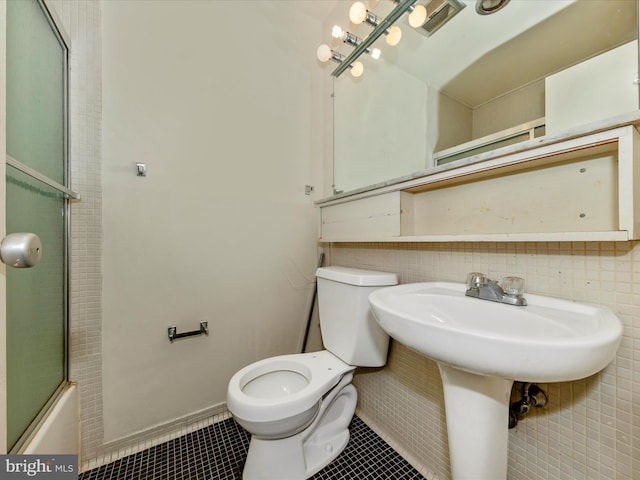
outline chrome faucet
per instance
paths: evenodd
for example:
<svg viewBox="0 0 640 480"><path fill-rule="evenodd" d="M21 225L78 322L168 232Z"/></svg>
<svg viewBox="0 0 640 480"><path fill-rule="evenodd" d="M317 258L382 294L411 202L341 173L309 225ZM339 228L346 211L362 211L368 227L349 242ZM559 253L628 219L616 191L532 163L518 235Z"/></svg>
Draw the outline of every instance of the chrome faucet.
<svg viewBox="0 0 640 480"><path fill-rule="evenodd" d="M502 286L497 282L486 277L483 273L475 272L470 272L467 277L467 282L468 288L465 293L466 296L517 306L523 306L528 305L523 295L524 289L524 279L517 277L505 277L502 281Z"/></svg>

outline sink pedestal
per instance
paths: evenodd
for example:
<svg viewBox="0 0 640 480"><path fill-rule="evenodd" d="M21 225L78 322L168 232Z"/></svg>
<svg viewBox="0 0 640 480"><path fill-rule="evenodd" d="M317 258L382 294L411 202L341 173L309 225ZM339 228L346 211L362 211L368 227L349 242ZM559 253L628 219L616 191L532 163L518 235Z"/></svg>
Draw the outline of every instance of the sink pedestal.
<svg viewBox="0 0 640 480"><path fill-rule="evenodd" d="M527 306L513 306L466 296L467 283L426 282L393 286L379 289L370 294L369 301L377 322L394 339L438 363L444 388L445 406L453 480L505 480L507 471L508 417L510 394L513 381L504 378L541 383L569 381L587 377L603 369L614 357L623 333L623 323L607 308L536 295L527 294Z"/></svg>
<svg viewBox="0 0 640 480"><path fill-rule="evenodd" d="M453 480L506 480L507 470L508 426L508 414L511 390L513 381L470 373L442 363L438 363L443 385L451 467Z"/></svg>

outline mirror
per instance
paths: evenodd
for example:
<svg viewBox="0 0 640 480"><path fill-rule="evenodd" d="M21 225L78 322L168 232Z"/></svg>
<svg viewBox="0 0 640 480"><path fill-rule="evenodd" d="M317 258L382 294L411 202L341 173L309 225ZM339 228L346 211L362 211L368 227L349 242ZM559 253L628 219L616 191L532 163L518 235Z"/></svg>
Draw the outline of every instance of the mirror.
<svg viewBox="0 0 640 480"><path fill-rule="evenodd" d="M346 72L334 80L334 193L347 192L425 173L427 169L509 144L545 135L557 134L576 126L638 110L638 86L633 83L637 76L638 0L512 0L502 9L490 15L478 15L475 0L463 0L467 6L429 37L410 27L405 14L396 24L402 28L402 41L395 47L387 46L381 38L374 44L382 50L381 59L363 58L364 74L355 79ZM334 18L343 17L343 27L363 38L371 31L371 26L349 24L348 13L351 2L337 2ZM370 0L366 6L378 16L385 16L395 4L388 0ZM588 102L570 101L572 90L582 90L590 96ZM611 93L625 90L627 96L618 101L604 100ZM336 40L332 48L347 53L350 49ZM608 73L601 79L600 72Z"/></svg>

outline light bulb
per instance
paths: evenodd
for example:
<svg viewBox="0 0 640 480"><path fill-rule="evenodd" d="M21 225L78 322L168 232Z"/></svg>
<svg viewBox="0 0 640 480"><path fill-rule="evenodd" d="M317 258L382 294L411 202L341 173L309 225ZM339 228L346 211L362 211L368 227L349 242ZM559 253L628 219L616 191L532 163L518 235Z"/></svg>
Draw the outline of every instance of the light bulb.
<svg viewBox="0 0 640 480"><path fill-rule="evenodd" d="M332 53L331 49L328 45L324 44L322 44L317 48L317 52L316 52L318 60L322 62L326 62L331 59L332 55Z"/></svg>
<svg viewBox="0 0 640 480"><path fill-rule="evenodd" d="M363 65L360 61L356 61L351 64L351 68L350 72L352 76L357 78L361 76L363 72Z"/></svg>
<svg viewBox="0 0 640 480"><path fill-rule="evenodd" d="M343 29L337 25L334 25L332 29L332 37L339 39L343 37L344 33Z"/></svg>
<svg viewBox="0 0 640 480"><path fill-rule="evenodd" d="M374 48L371 52L371 57L376 60L380 58L381 53L380 49L376 48Z"/></svg>
<svg viewBox="0 0 640 480"><path fill-rule="evenodd" d="M416 5L411 13L409 14L408 19L410 26L414 28L418 28L422 26L425 22L427 17L427 11L424 5Z"/></svg>
<svg viewBox="0 0 640 480"><path fill-rule="evenodd" d="M386 43L391 46L394 46L398 44L400 40L402 35L402 31L401 30L398 26L394 25L389 28L389 31L386 36Z"/></svg>
<svg viewBox="0 0 640 480"><path fill-rule="evenodd" d="M349 11L349 17L352 23L358 25L365 21L367 14L367 9L363 2L358 1L358 2L353 3Z"/></svg>

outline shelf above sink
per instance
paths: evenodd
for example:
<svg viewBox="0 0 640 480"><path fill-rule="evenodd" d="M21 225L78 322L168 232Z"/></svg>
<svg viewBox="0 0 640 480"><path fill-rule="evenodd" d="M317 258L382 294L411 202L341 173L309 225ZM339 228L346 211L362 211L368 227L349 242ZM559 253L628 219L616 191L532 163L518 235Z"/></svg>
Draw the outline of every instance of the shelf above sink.
<svg viewBox="0 0 640 480"><path fill-rule="evenodd" d="M429 175L350 196L321 203L321 242L429 242L452 241L626 241L640 238L640 135L633 124L545 143L541 138L539 147L515 151L506 147L486 157L457 162L455 168L437 169Z"/></svg>

